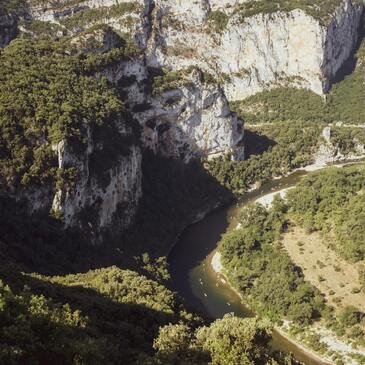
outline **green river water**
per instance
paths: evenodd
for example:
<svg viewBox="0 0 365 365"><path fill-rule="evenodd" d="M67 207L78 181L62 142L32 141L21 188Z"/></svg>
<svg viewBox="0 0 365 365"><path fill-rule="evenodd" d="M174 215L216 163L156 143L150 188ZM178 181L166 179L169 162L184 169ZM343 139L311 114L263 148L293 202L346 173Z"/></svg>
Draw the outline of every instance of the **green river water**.
<svg viewBox="0 0 365 365"><path fill-rule="evenodd" d="M183 231L177 243L172 250L169 256L169 260L174 287L187 302L214 319L222 318L227 313L233 313L237 316L247 317L253 315L234 290L228 285L220 281L211 266L211 258L222 234L237 227L236 217L240 208L266 194L286 188L295 186L307 172L297 171L289 176L269 182L256 191L245 194L244 198L237 203L222 207L212 212L200 221L190 226ZM299 347L276 331L273 334L272 348L287 353L293 353L296 359L308 365L321 365L328 364Z"/></svg>

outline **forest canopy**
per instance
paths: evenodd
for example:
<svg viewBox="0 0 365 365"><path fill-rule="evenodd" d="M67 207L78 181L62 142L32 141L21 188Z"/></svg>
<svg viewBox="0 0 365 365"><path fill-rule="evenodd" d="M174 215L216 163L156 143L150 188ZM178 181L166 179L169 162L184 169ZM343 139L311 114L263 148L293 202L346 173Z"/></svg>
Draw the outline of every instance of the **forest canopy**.
<svg viewBox="0 0 365 365"><path fill-rule="evenodd" d="M296 187L287 194L288 206L296 221L310 232L316 230L323 232L327 237L331 246L342 254L348 261L359 261L365 258L365 207L364 203L365 173L365 168L363 166L339 169L334 168L307 176ZM334 239L330 237L330 233L334 233Z"/></svg>
<svg viewBox="0 0 365 365"><path fill-rule="evenodd" d="M106 130L115 128L114 123L122 118L124 107L116 91L102 78L98 80L93 75L95 61L104 59L104 55L96 56L76 55L70 56L65 45L60 42L51 42L47 39L33 40L24 40L18 39L0 52L0 81L2 85L0 92L0 167L1 183L5 185L25 185L53 181L58 178L56 155L52 149L62 140L71 144L80 151L85 149L87 130L102 127ZM71 170L62 172L70 178L75 173Z"/></svg>

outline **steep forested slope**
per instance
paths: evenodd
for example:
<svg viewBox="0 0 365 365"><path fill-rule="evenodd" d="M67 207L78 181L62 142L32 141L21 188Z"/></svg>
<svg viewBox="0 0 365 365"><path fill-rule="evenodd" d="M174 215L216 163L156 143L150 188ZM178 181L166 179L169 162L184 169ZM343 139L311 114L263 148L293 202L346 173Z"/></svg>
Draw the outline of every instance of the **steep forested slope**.
<svg viewBox="0 0 365 365"><path fill-rule="evenodd" d="M364 239L365 230L364 201L364 169L345 169L343 170L331 170L326 173L319 173L303 180L294 191L289 192L288 197L288 204L297 221L304 227L309 230L319 230L326 234L335 233L335 239L332 244L334 249L339 250L348 260L355 261L363 260L365 256Z"/></svg>
<svg viewBox="0 0 365 365"><path fill-rule="evenodd" d="M2 0L0 4L0 47L8 46L0 51L0 312L0 364L190 364L237 365L290 363L290 358L270 354L271 325L265 320L226 317L213 323L187 308L171 289L165 258L155 258L167 253L182 229L199 215L232 198L232 191L242 193L253 185L310 163L321 141L322 122L344 120L355 123L362 121L362 48L358 54L358 67L354 74L334 88L325 107L320 96L295 89L271 91L235 106L248 121L283 121L277 128L258 127L246 135L248 161L232 161L242 157L242 124L230 109L225 91L234 98L231 87L246 95L276 83L288 82L311 88L321 94L331 77L331 70L321 70L316 62L302 79L285 66L293 61L299 70L308 69L305 61L289 52L287 61L276 67L276 57L268 57L258 71L256 58L237 56L234 36L247 22L256 29L246 40L254 39L272 21L275 36L276 21L290 32L298 26L294 13L320 38L334 23L333 12L338 9L343 28L348 34L344 56L327 61L335 70L354 46L361 8L355 0L346 9L341 1L325 0L319 7L308 1L258 1L231 8L225 2L211 1L209 8L195 2L139 1L135 2ZM303 325L328 312L318 291L307 283L287 256L277 251L272 244L286 224L285 207L280 202L270 214L258 209L247 230L226 236L221 246L227 266L247 264L234 279L258 304L259 312L275 320L284 315ZM362 203L352 198L354 212L348 205L338 216L338 238L346 237L352 255L359 255L351 243L363 239L357 228ZM356 133L337 131L333 138L342 150L352 151L358 141ZM246 66L227 72L226 61L233 65L239 59L249 61ZM265 40L244 48L264 54ZM325 44L315 47L316 60L327 56ZM219 154L227 157L207 161L203 159ZM246 82L254 79L252 90ZM271 281L273 271L277 280Z"/></svg>

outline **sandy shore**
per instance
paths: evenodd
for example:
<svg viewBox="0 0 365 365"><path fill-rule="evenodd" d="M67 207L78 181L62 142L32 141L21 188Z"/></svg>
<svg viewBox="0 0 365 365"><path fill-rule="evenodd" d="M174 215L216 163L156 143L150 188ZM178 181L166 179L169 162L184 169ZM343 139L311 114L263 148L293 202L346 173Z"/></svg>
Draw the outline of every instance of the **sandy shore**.
<svg viewBox="0 0 365 365"><path fill-rule="evenodd" d="M273 200L276 195L280 195L280 197L284 199L286 195L289 190L294 188L295 187L291 187L289 188L283 189L279 191L267 194L257 199L255 202L261 204L266 208L270 208L272 204ZM297 171L301 171L312 172L321 170L330 167L334 167L341 168L352 163L353 162L346 162L338 164L333 165L329 165L326 163L321 163L317 162L317 163L300 168L294 170L287 175L289 175ZM358 156L357 158L355 157L351 160L358 161L364 159L364 156ZM278 179L281 178L280 176Z"/></svg>
<svg viewBox="0 0 365 365"><path fill-rule="evenodd" d="M339 353L345 357L351 353L356 353L365 356L365 351L353 349L351 345L344 342L335 337L330 331L323 327L316 326L318 327L313 327L313 331L321 335L321 342L325 343L328 346L329 350L335 351ZM330 359L322 356L318 354L312 350L306 347L302 344L292 339L289 335L283 328L279 327L275 327L275 331L279 333L282 336L304 352L310 357L324 364L330 364L334 362ZM221 261L221 252L216 251L212 257L211 261L211 265L213 269L218 276L220 280L229 285L233 291L234 291L238 294L242 301L244 300L242 294L238 292L235 288L230 285L224 273L224 268ZM355 360L347 359L346 365L357 365L357 362ZM287 325L289 324L288 320L283 322Z"/></svg>
<svg viewBox="0 0 365 365"><path fill-rule="evenodd" d="M286 195L289 190L295 188L293 187L284 189L281 190L276 192L270 193L259 198L254 202L264 205L263 206L270 209L271 206L275 196L278 195L283 199L284 199Z"/></svg>
<svg viewBox="0 0 365 365"><path fill-rule="evenodd" d="M221 261L221 253L217 251L216 251L213 256L211 261L211 265L212 265L214 271L218 274L223 274L223 267Z"/></svg>

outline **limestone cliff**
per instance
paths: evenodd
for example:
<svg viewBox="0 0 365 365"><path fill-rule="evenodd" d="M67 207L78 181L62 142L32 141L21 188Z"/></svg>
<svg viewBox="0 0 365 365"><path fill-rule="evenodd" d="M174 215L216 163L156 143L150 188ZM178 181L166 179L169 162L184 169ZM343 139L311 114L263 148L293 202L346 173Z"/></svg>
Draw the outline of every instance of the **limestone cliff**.
<svg viewBox="0 0 365 365"><path fill-rule="evenodd" d="M142 128L142 142L145 147L169 157L180 158L187 162L194 157L211 157L222 154L229 154L234 158L243 158L244 146L240 143L243 137L243 126L235 114L231 112L228 102L223 91L215 82L209 83L205 81L203 73L197 69L186 70L174 76L176 80L169 82L169 75L155 77L162 83L159 88L154 84L154 79L149 72L143 60L139 59L121 63L105 70L104 74L123 91L133 116L138 120Z"/></svg>
<svg viewBox="0 0 365 365"><path fill-rule="evenodd" d="M236 159L243 158L244 149L240 142L243 136L243 126L235 114L231 112L228 102L221 88L217 84L204 81L204 75L199 69L185 70L185 75L181 75L178 80L181 85L162 85L162 90L154 90L155 94L150 95L146 101L146 110L138 111L137 105L135 115L143 127L142 137L145 145L154 150L169 156L173 156L188 161L193 157L212 157L223 154L229 154Z"/></svg>
<svg viewBox="0 0 365 365"><path fill-rule="evenodd" d="M169 0L143 0L119 2L115 0L92 0L75 2L65 1L58 1L58 8L50 2L31 8L32 18L59 23L72 33L85 29L97 23L106 23L121 32L128 33L145 52L148 66L153 67L166 67L170 70L184 69L192 65L196 66L217 76L224 89L229 100L239 100L270 87L291 85L307 88L321 95L329 89L335 75L350 55L356 45L363 6L359 0L340 0L330 3L326 2L308 10L304 1L301 8L285 9L278 7L278 11L250 12L245 11L246 0L207 0L191 1ZM326 13L321 14L321 6L329 8ZM82 16L86 11L88 16Z"/></svg>
<svg viewBox="0 0 365 365"><path fill-rule="evenodd" d="M132 223L137 210L139 201L142 195L142 153L139 145L131 129L124 120L118 120L113 131L116 135L108 141L103 141L95 137L96 131L86 127L84 131L86 143L86 148L82 150L63 140L52 147L57 158L59 173L71 168L76 171L75 182L71 184L62 184L38 186L33 186L17 191L17 199L26 199L31 212L52 211L54 215L62 217L66 227L77 227L82 229L86 235L88 231L93 240L98 240L103 230L111 227L115 230L125 229ZM115 146L114 155L109 157L109 148L105 144L121 143Z"/></svg>
<svg viewBox="0 0 365 365"><path fill-rule="evenodd" d="M192 16L186 17L187 1L183 7L182 2L164 0L159 2L155 10L155 32L154 41L150 43L149 62L155 66L160 65L174 69L188 66L193 64L220 76L229 100L239 100L268 88L280 85L293 85L310 89L320 95L329 89L334 76L352 52L357 42L360 19L364 6L349 0L343 0L325 23L300 9L295 9L289 12L279 11L271 13L261 13L251 16L243 16L241 12L234 10L235 1L227 1L221 4L216 1L195 2L190 9ZM219 9L218 27L216 21L211 19L209 9Z"/></svg>
<svg viewBox="0 0 365 365"><path fill-rule="evenodd" d="M95 162L96 146L89 142L87 149L83 155L76 155L63 141L53 148L58 156L59 165L60 169L70 165L78 169L77 181L73 189L59 189L54 196L51 209L56 213L61 213L67 226L87 225L89 230L95 235L99 234L100 230L109 226L114 222L114 229L127 228L133 220L141 194L141 165L142 157L140 149L137 145L131 145L126 153L118 157L106 171L102 172L95 169Z"/></svg>

